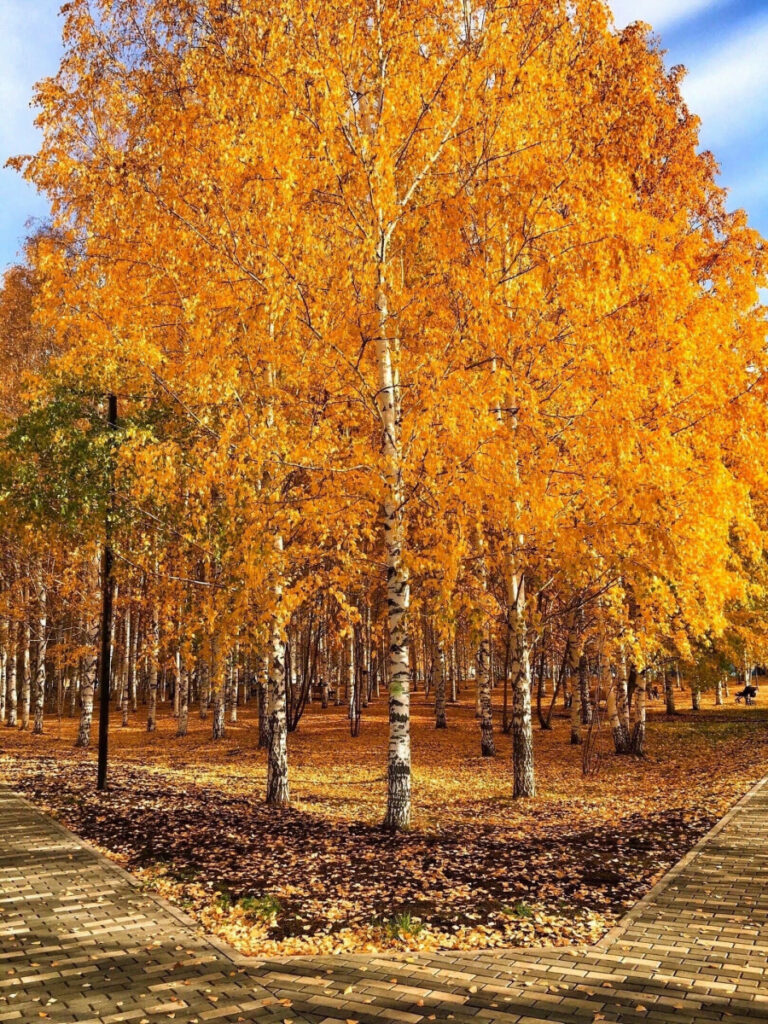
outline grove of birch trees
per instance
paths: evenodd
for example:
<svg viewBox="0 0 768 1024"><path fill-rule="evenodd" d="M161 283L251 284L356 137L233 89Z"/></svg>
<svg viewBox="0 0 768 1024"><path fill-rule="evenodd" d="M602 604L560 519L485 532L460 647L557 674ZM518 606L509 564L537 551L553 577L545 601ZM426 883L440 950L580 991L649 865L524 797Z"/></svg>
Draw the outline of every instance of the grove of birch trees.
<svg viewBox="0 0 768 1024"><path fill-rule="evenodd" d="M712 154L698 152L698 120L680 98L680 69L668 70L646 26L615 30L603 0L73 0L65 6L65 52L59 73L37 87L41 150L14 163L51 201L52 221L30 238L23 263L6 272L0 296L0 342L5 373L0 388L0 718L38 732L56 708L80 716L79 745L89 745L96 684L100 556L107 517L114 540L116 587L110 698L125 723L174 712L182 736L192 713L207 717L218 739L244 700L259 701L259 744L267 748L267 801L289 803L288 737L309 701L345 706L353 743L371 700L389 700L385 826L398 831L411 823L410 697L415 686L434 702L436 728L448 727L458 690L477 701L478 749L492 758L500 730L512 733L511 794L535 796L534 719L547 728L556 700L570 707L572 742L582 744L595 714L606 714L617 755L644 753L647 682L683 671L696 685L722 686L725 664L748 668L764 655L768 444L764 243L741 213L729 213ZM108 395L118 397L118 426L107 425Z"/></svg>

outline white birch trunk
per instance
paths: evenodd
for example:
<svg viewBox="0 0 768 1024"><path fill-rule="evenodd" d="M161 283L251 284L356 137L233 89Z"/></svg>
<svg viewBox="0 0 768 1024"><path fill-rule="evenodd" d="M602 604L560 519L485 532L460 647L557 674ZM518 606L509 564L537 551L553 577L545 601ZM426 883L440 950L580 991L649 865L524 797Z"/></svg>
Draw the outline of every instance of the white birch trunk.
<svg viewBox="0 0 768 1024"><path fill-rule="evenodd" d="M121 702L122 727L127 727L129 723L131 645L132 641L131 632L131 609L128 605L124 619L123 628L124 632L121 671Z"/></svg>
<svg viewBox="0 0 768 1024"><path fill-rule="evenodd" d="M90 747L93 712L94 697L97 669L96 636L98 636L98 625L93 625L88 631L88 652L83 663L83 672L81 680L81 712L75 746L81 748ZM92 636L95 642L90 642Z"/></svg>
<svg viewBox="0 0 768 1024"><path fill-rule="evenodd" d="M152 615L152 654L149 666L148 705L147 732L156 732L157 722L157 699L161 673L160 662L160 626L158 612L154 609Z"/></svg>
<svg viewBox="0 0 768 1024"><path fill-rule="evenodd" d="M525 578L523 574L515 571L510 557L508 580L508 601L510 609L510 666L513 685L513 715L512 719L514 798L531 797L535 795L533 736L531 705L531 674L525 622Z"/></svg>
<svg viewBox="0 0 768 1024"><path fill-rule="evenodd" d="M31 709L31 625L28 611L23 626L22 676L22 704L21 727L22 731L28 729Z"/></svg>
<svg viewBox="0 0 768 1024"><path fill-rule="evenodd" d="M435 729L447 729L446 708L446 664L445 651L442 643L437 643L434 660L435 690Z"/></svg>
<svg viewBox="0 0 768 1024"><path fill-rule="evenodd" d="M282 582L278 575L274 590L276 606L272 625L271 642L272 655L268 684L268 750L266 802L273 806L287 806L290 802L290 795L288 769L286 694L287 680L281 604L283 595ZM283 553L283 539L279 535L274 542L279 556ZM282 558L278 557L278 573L282 573Z"/></svg>
<svg viewBox="0 0 768 1024"><path fill-rule="evenodd" d="M636 756L643 756L645 751L646 715L647 672L638 672L637 685L635 692L636 710L635 721L632 739L632 753Z"/></svg>
<svg viewBox="0 0 768 1024"><path fill-rule="evenodd" d="M407 618L410 602L410 586L404 559L404 531L402 511L402 456L400 438L400 403L393 361L393 344L389 337L388 283L387 278L387 238L382 234L379 242L377 293L379 332L376 344L376 353L378 384L377 405L382 429L382 448L384 459L383 533L386 558L386 589L389 648L389 726L387 806L385 825L391 832L409 828L411 816L411 765L409 644L407 629Z"/></svg>
<svg viewBox="0 0 768 1024"><path fill-rule="evenodd" d="M38 614L37 621L38 639L34 694L34 721L33 734L39 734L43 733L45 689L46 681L47 631L47 594L45 585L41 573L37 588Z"/></svg>
<svg viewBox="0 0 768 1024"><path fill-rule="evenodd" d="M189 709L189 675L186 663L182 657L181 652L177 652L177 683L179 691L179 709L177 729L177 736L182 737L186 736L188 731Z"/></svg>
<svg viewBox="0 0 768 1024"><path fill-rule="evenodd" d="M7 724L10 729L17 726L17 658L18 650L17 646L18 628L16 623L12 622L9 633L7 679L7 699L8 715Z"/></svg>

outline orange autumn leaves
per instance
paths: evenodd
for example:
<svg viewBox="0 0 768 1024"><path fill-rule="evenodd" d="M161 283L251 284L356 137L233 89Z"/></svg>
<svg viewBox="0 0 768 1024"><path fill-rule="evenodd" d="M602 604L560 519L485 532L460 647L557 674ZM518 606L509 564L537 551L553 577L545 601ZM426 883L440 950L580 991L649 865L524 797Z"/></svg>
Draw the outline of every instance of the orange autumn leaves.
<svg viewBox="0 0 768 1024"><path fill-rule="evenodd" d="M732 612L760 600L764 512L754 497L766 488L765 324L758 293L765 274L763 245L741 215L727 214L711 156L697 154L697 124L643 30L615 33L599 0L521 0L510 5L430 0L278 3L165 0L76 0L68 5L65 58L59 75L39 87L42 151L25 164L27 175L52 198L58 234L37 255L42 282L36 317L61 349L51 376L69 386L119 393L124 417L141 421L121 449L119 471L134 518L122 536L122 573L141 572L170 632L219 635L230 648L244 629L255 651L323 591L345 612L395 579L404 615L411 595L449 635L459 621L491 620L502 637L509 614L506 581L510 561L526 581L524 617L535 639L542 594L564 621L575 601L600 599L600 630L613 657L630 656L641 667L661 652L689 658L693 641L728 631Z"/></svg>

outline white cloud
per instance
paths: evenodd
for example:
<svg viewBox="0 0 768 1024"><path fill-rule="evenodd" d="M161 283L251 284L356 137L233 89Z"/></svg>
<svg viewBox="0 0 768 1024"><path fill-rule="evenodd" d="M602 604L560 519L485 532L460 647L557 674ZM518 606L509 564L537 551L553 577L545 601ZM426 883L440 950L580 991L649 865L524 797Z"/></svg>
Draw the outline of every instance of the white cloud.
<svg viewBox="0 0 768 1024"><path fill-rule="evenodd" d="M713 0L607 0L613 11L616 25L621 28L635 21L643 21L652 25L654 29L661 30L708 7L712 6Z"/></svg>
<svg viewBox="0 0 768 1024"><path fill-rule="evenodd" d="M719 144L759 130L768 120L768 19L750 23L737 35L726 41L722 47L710 50L705 61L693 66L682 86L683 94L691 110L701 117L707 145Z"/></svg>

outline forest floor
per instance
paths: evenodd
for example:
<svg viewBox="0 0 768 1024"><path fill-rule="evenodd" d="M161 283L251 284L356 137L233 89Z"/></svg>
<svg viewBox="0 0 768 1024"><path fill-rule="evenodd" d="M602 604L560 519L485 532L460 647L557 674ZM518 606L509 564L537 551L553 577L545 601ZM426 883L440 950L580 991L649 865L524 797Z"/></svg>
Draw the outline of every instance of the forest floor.
<svg viewBox="0 0 768 1024"><path fill-rule="evenodd" d="M141 708L126 730L112 717L110 783L105 795L95 792L95 750L74 750L75 720L48 717L42 737L5 729L0 736L2 778L138 876L144 884L190 912L209 930L250 955L279 955L321 952L557 945L595 941L768 770L768 709L733 705L715 709L705 694L702 711L666 716L660 701L650 706L646 757L642 760L613 756L609 729L603 725L597 740L596 773L582 776L581 750L570 746L566 715L554 719L551 732L535 731L538 797L524 801L512 800L510 737L497 734L497 758L479 757L479 731L468 701L448 708L449 729L435 732L431 708L419 693L413 704L414 824L409 834L393 837L380 829L386 785L386 708L383 699L364 711L360 737L350 739L345 707L310 708L288 741L293 806L277 811L264 806L265 753L258 750L254 700L220 742L210 740L210 722L190 713L190 735L178 740L170 710L163 708L157 733L147 734ZM679 708L690 707L688 693L678 694Z"/></svg>

